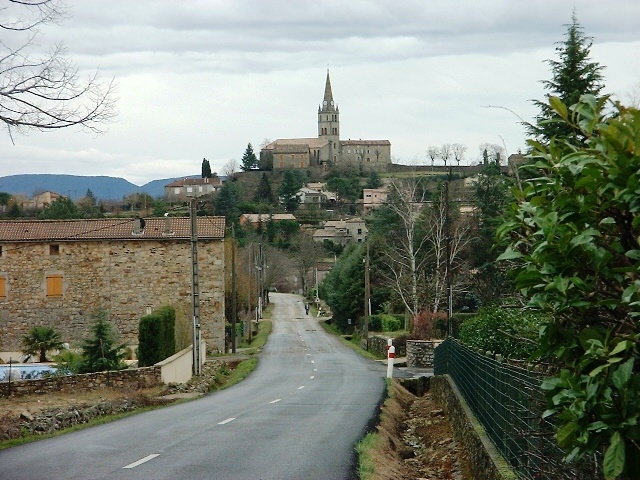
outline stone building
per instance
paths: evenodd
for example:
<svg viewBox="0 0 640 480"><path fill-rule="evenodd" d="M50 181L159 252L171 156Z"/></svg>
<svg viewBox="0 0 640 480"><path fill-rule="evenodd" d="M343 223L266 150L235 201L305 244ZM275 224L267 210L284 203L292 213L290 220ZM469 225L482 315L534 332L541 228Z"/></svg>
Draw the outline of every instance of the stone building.
<svg viewBox="0 0 640 480"><path fill-rule="evenodd" d="M211 178L186 178L174 181L164 186L165 198L168 201L185 201L192 197L198 197L215 193L222 188L222 182L220 178L216 176Z"/></svg>
<svg viewBox="0 0 640 480"><path fill-rule="evenodd" d="M361 167L367 171L371 169L384 170L391 161L391 145L389 140L340 140L340 111L333 98L329 72L327 72L323 101L317 110L318 136L310 138L278 139L266 145L260 152L261 164L267 166L272 166L274 170L305 168L312 166L350 166Z"/></svg>
<svg viewBox="0 0 640 480"><path fill-rule="evenodd" d="M119 334L119 339L134 347L138 344L138 320L151 310L170 304L191 322L192 253L190 217L167 218L21 221L0 221L0 351L19 351L22 337L35 325L52 326L61 336L63 341L75 346L88 336L93 314L98 308L106 309ZM197 227L201 334L210 350L224 349L224 244L225 222L223 217L197 217Z"/></svg>

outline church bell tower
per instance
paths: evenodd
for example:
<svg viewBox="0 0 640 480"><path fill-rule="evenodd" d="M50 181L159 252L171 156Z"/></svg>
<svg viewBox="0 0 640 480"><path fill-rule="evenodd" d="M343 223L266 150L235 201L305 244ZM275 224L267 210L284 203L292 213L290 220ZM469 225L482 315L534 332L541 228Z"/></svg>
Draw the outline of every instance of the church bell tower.
<svg viewBox="0 0 640 480"><path fill-rule="evenodd" d="M327 139L330 143L331 159L338 155L340 135L339 126L339 108L335 105L332 93L329 70L327 70L325 89L322 103L318 109L318 138L323 139Z"/></svg>

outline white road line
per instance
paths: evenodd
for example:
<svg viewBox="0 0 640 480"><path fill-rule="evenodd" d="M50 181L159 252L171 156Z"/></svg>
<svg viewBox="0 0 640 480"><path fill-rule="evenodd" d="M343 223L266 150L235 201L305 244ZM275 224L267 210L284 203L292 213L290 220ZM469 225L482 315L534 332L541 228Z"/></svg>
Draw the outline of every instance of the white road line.
<svg viewBox="0 0 640 480"><path fill-rule="evenodd" d="M313 371L316 372L317 372L317 368L314 368Z"/></svg>
<svg viewBox="0 0 640 480"><path fill-rule="evenodd" d="M314 379L314 378L313 374L311 377L310 375L310 379Z"/></svg>
<svg viewBox="0 0 640 480"><path fill-rule="evenodd" d="M268 403L273 404L274 404L281 401L281 399L276 399L272 401Z"/></svg>
<svg viewBox="0 0 640 480"><path fill-rule="evenodd" d="M218 423L218 425L224 425L231 422L231 421L235 420L235 417L231 417Z"/></svg>
<svg viewBox="0 0 640 480"><path fill-rule="evenodd" d="M311 360L311 363L313 364L316 362L313 360Z"/></svg>
<svg viewBox="0 0 640 480"><path fill-rule="evenodd" d="M159 456L159 454L151 454L137 461L123 467L123 469L131 469L136 467L154 458Z"/></svg>
<svg viewBox="0 0 640 480"><path fill-rule="evenodd" d="M298 390L300 390L304 388L306 386L303 385L299 387L298 386Z"/></svg>

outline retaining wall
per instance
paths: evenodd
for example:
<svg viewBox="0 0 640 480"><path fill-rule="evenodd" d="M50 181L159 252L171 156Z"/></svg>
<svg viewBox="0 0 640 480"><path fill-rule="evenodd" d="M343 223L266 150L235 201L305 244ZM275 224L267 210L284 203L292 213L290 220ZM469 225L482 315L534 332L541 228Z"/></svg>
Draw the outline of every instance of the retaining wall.
<svg viewBox="0 0 640 480"><path fill-rule="evenodd" d="M450 419L456 440L467 456L474 478L486 480L518 480L517 476L498 452L487 436L482 426L470 409L458 390L455 384L448 375L439 375L431 378L430 383L430 389L434 399L447 414Z"/></svg>

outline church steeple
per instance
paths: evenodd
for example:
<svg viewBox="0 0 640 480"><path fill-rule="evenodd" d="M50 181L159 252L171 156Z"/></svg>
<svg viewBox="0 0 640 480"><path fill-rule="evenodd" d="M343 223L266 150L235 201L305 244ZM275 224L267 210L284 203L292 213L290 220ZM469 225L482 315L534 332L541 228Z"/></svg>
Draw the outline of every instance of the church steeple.
<svg viewBox="0 0 640 480"><path fill-rule="evenodd" d="M336 147L331 147L337 149L340 137L339 128L339 110L334 102L331 85L329 71L327 68L327 73L323 99L322 104L318 109L318 138L327 138Z"/></svg>
<svg viewBox="0 0 640 480"><path fill-rule="evenodd" d="M334 102L332 92L330 79L329 70L327 70L326 82L325 87L323 102L323 110L328 111L334 111Z"/></svg>

